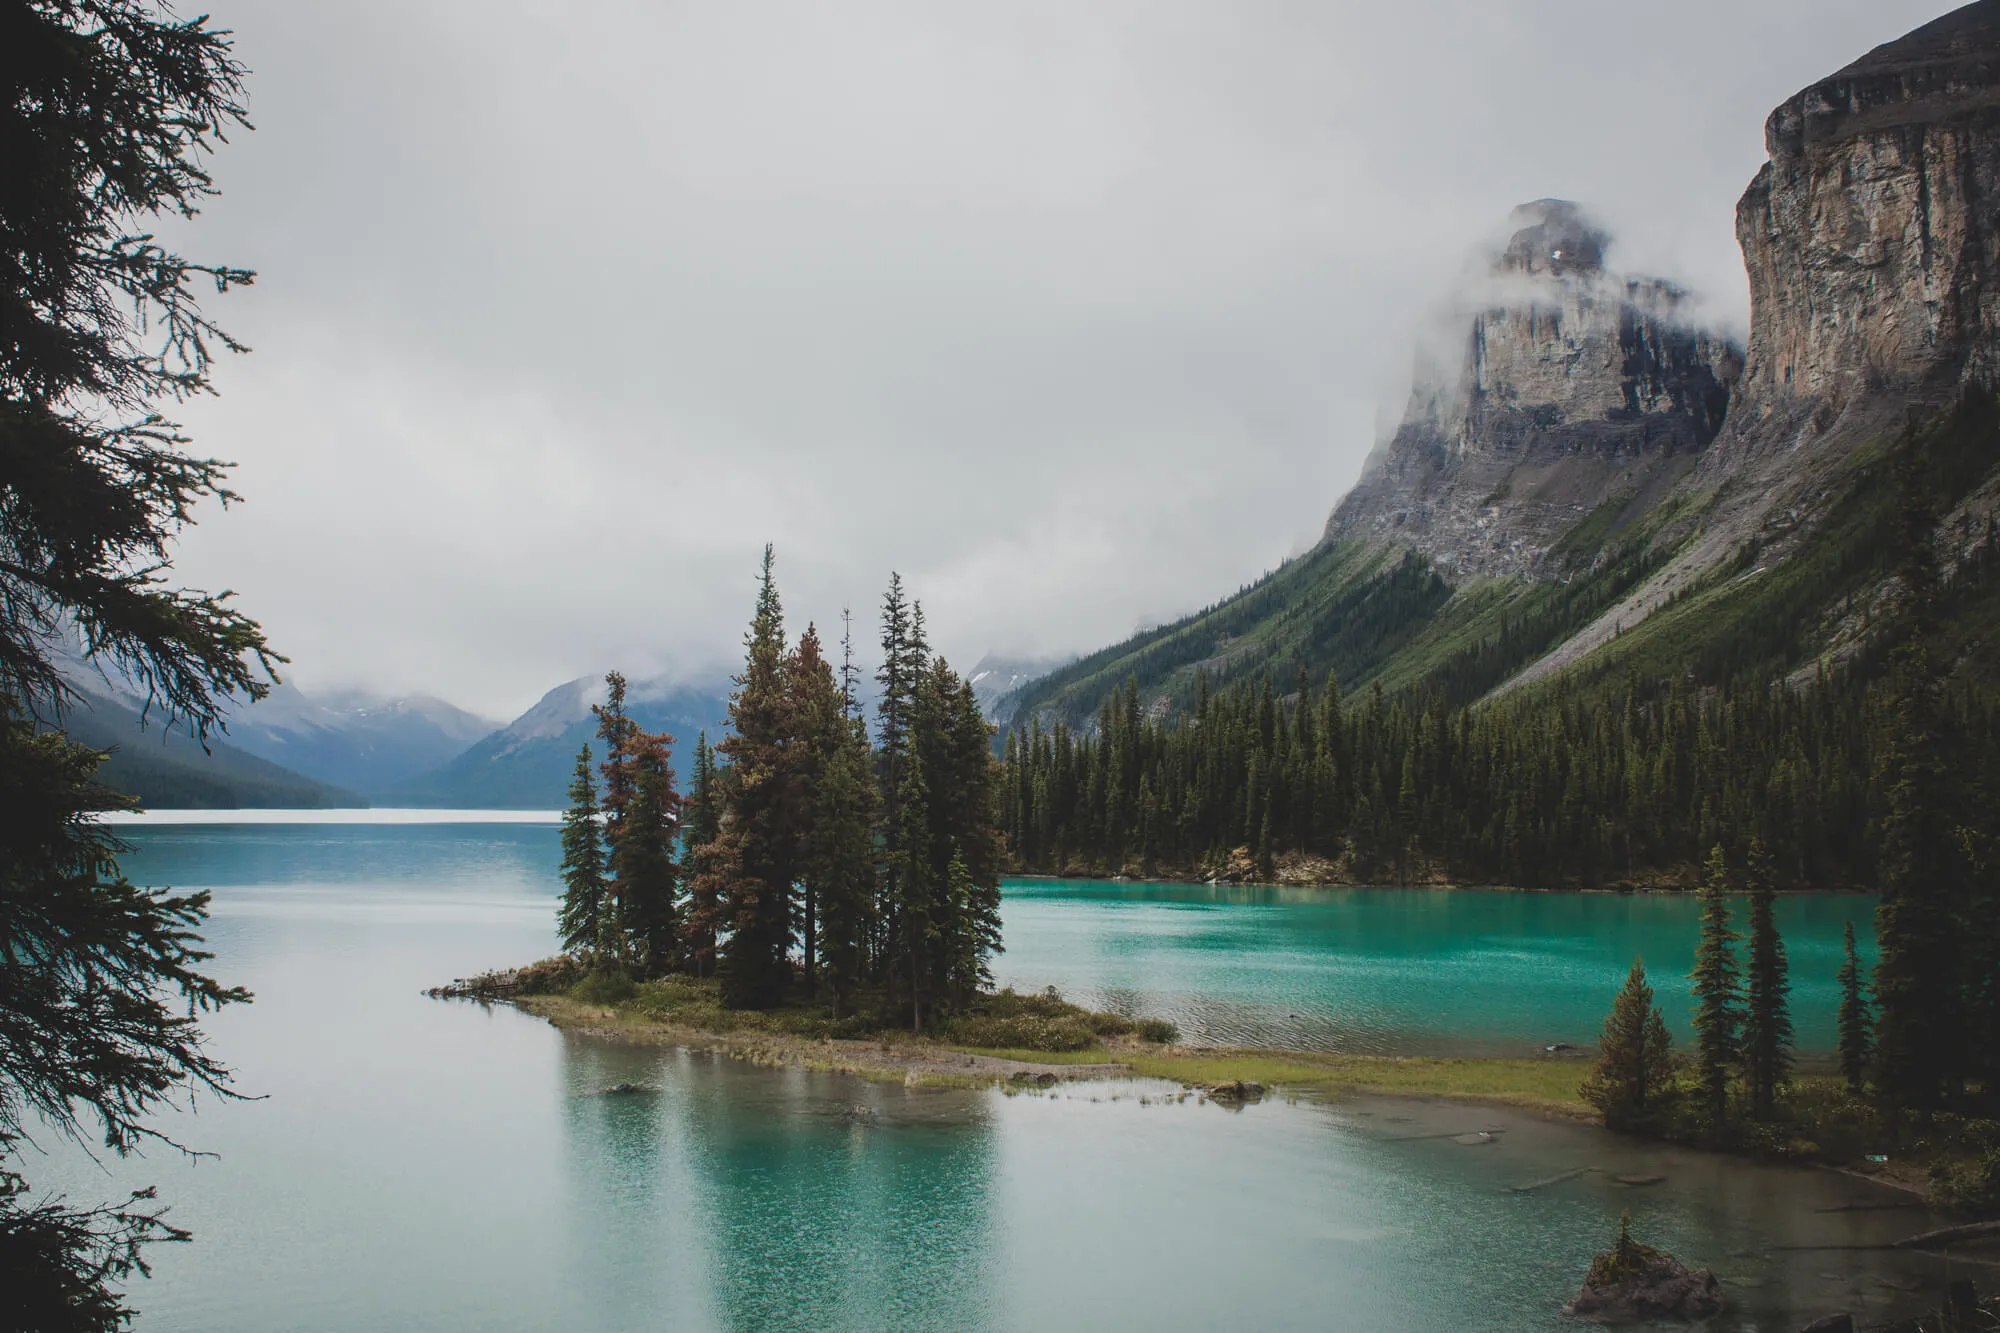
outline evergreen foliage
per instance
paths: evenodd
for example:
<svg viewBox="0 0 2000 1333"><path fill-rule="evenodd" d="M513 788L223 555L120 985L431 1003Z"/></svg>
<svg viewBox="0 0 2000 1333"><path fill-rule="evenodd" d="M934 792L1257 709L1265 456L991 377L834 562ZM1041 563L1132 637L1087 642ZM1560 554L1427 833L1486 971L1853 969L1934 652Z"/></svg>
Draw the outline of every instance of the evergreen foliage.
<svg viewBox="0 0 2000 1333"><path fill-rule="evenodd" d="M1873 1054L1874 1011L1865 989L1864 973L1858 953L1854 926L1851 921L1845 924L1842 966L1838 975L1841 995L1837 1016L1839 1064L1849 1092L1861 1094Z"/></svg>
<svg viewBox="0 0 2000 1333"><path fill-rule="evenodd" d="M1635 960L1606 1020L1600 1037L1598 1062L1579 1093L1602 1114L1607 1127L1624 1131L1657 1127L1671 1107L1676 1090L1670 1035L1646 977L1643 960Z"/></svg>
<svg viewBox="0 0 2000 1333"><path fill-rule="evenodd" d="M1267 813L1273 859L1301 856L1322 862L1316 873L1365 882L1412 877L1550 888L1695 882L1713 845L1765 842L1778 887L1856 887L1872 884L1887 803L1869 768L1889 726L1888 689L1845 670L1793 691L1754 681L1697 692L1681 677L1649 685L1631 677L1607 697L1557 684L1467 709L1450 709L1424 697L1372 689L1350 701L1332 679L1279 696L1267 680L1199 690L1187 715L1148 705L1129 681L1084 731L1030 717L1006 745L1001 804L1011 864L1029 872L1093 874L1136 870L1149 859L1158 873L1205 877L1225 871L1235 849L1259 850ZM1964 741L1966 773L1988 783L2000 762L2000 718L1988 697L1966 688L1941 696L1946 726ZM1992 821L1995 809L1968 803L1969 818Z"/></svg>
<svg viewBox="0 0 2000 1333"><path fill-rule="evenodd" d="M93 1131L116 1154L167 1137L156 1114L201 1089L227 1096L228 1071L203 1049L197 1020L249 995L206 976L199 933L208 897L135 887L118 870L120 847L93 817L127 803L99 783L101 755L46 729L73 699L51 652L68 635L144 688L152 714L205 737L218 725L226 696L262 697L276 662L260 630L219 595L172 586L173 541L205 500L231 501L224 464L185 455L186 440L156 406L208 390L212 353L238 346L201 312L195 293L249 283L248 271L190 262L156 242L159 216L192 217L211 189L206 155L244 120L243 76L226 34L131 0L39 0L0 7L0 364L0 1073L0 1305L10 1328L112 1330L132 1319L117 1283L145 1270L144 1245L187 1236L164 1221L149 1189L106 1208L35 1199L13 1164L31 1121L72 1139Z"/></svg>
<svg viewBox="0 0 2000 1333"><path fill-rule="evenodd" d="M1773 875L1767 850L1759 840L1751 845L1748 861L1750 904L1743 1032L1743 1060L1753 1116L1767 1120L1774 1114L1778 1092L1789 1077L1794 1032L1788 1008L1789 982L1785 949L1775 923Z"/></svg>
<svg viewBox="0 0 2000 1333"><path fill-rule="evenodd" d="M674 856L681 806L671 762L672 735L645 732L626 712L627 681L616 671L606 674L607 702L592 707L607 755L601 766L604 784L601 808L606 876L592 931L598 960L644 977L664 972L676 965L680 944L678 896L682 871Z"/></svg>
<svg viewBox="0 0 2000 1333"><path fill-rule="evenodd" d="M1946 773L1944 692L1931 653L1937 574L1931 539L1934 517L1911 444L1903 452L1901 472L1902 511L1900 584L1903 602L1890 669L1885 741L1878 759L1878 785L1883 793L1879 871L1881 898L1876 922L1879 956L1875 977L1877 1086L1885 1095L1930 1107L1962 1089L1965 1071L1963 903L1967 872L1953 828L1952 794Z"/></svg>
<svg viewBox="0 0 2000 1333"><path fill-rule="evenodd" d="M561 838L562 852L561 875L565 885L559 920L559 936L566 952L587 956L599 952L603 945L602 927L608 890L599 806L590 749L587 743L579 751L569 793L570 805L565 812Z"/></svg>
<svg viewBox="0 0 2000 1333"><path fill-rule="evenodd" d="M987 961L999 948L999 882L1004 855L994 809L998 788L991 733L971 688L925 643L922 613L893 574L884 602L879 746L871 747L866 721L856 709L852 652L845 638L837 676L812 625L788 645L769 546L731 707L732 734L712 754L699 742L683 836L689 895L681 931L682 965L697 975L720 974L724 1002L734 1008L773 1008L801 995L824 999L838 1018L867 1003L907 1015L914 1030L934 1029L971 1004L991 979Z"/></svg>
<svg viewBox="0 0 2000 1333"><path fill-rule="evenodd" d="M1712 849L1703 888L1699 938L1691 978L1695 1005L1692 1021L1696 1036L1694 1077L1711 1132L1719 1134L1727 1127L1729 1082L1742 1054L1743 998L1734 946L1740 936L1730 928L1727 896L1733 888L1731 871L1721 845Z"/></svg>

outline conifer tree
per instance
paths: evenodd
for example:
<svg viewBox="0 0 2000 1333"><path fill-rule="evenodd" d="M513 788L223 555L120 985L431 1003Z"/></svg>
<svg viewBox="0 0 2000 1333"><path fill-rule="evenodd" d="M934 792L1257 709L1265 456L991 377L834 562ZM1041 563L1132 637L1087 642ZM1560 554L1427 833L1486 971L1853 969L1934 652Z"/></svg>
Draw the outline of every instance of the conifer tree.
<svg viewBox="0 0 2000 1333"><path fill-rule="evenodd" d="M1900 456L1902 604L1891 658L1888 715L1877 780L1884 793L1880 859L1881 896L1876 925L1879 955L1875 975L1877 1087L1889 1097L1929 1107L1960 1087L1963 1078L1962 941L1956 911L1963 874L1950 831L1946 777L1940 755L1941 687L1929 647L1937 574L1931 534L1934 521L1912 436Z"/></svg>
<svg viewBox="0 0 2000 1333"><path fill-rule="evenodd" d="M930 991L929 978L932 949L937 939L936 890L930 856L928 819L929 791L920 750L913 746L903 761L897 803L900 826L888 840L888 873L885 879L896 895L891 903L897 927L891 939L886 977L893 987L905 985L913 1032L921 1032Z"/></svg>
<svg viewBox="0 0 2000 1333"><path fill-rule="evenodd" d="M1864 973L1858 954L1854 924L1850 921L1844 925L1843 963L1838 976L1841 994L1837 1018L1839 1062L1849 1093L1859 1094L1863 1090L1864 1082L1873 1054L1874 1017L1863 979Z"/></svg>
<svg viewBox="0 0 2000 1333"><path fill-rule="evenodd" d="M632 791L609 852L619 927L625 932L620 955L641 975L656 976L676 968L680 956L679 905L680 868L673 857L680 803L670 759L671 735L634 730L627 757L632 776Z"/></svg>
<svg viewBox="0 0 2000 1333"><path fill-rule="evenodd" d="M810 990L817 982L822 879L815 870L820 790L835 755L842 749L847 729L843 695L822 652L816 628L811 622L785 661L785 686L789 696L794 731L787 758L793 775L793 793L801 808L795 816L800 828L797 935L802 947L805 979Z"/></svg>
<svg viewBox="0 0 2000 1333"><path fill-rule="evenodd" d="M1645 1129L1658 1123L1670 1106L1673 1094L1673 1069L1670 1036L1647 979L1642 960L1635 960L1606 1020L1600 1037L1598 1062L1579 1090L1582 1097L1602 1114L1606 1127L1621 1130Z"/></svg>
<svg viewBox="0 0 2000 1333"><path fill-rule="evenodd" d="M807 847L807 872L819 904L817 950L835 1018L840 1017L867 976L877 911L874 899L873 822L877 799L865 724L861 719L843 716L840 742L827 757L815 793L812 825Z"/></svg>
<svg viewBox="0 0 2000 1333"><path fill-rule="evenodd" d="M608 890L596 787L589 743L581 746L568 795L571 803L565 812L561 840L563 855L560 872L565 885L559 920L559 933L565 952L582 955L594 954L602 947L602 919Z"/></svg>
<svg viewBox="0 0 2000 1333"><path fill-rule="evenodd" d="M772 547L765 546L756 607L746 638L746 659L730 701L731 734L717 749L731 762L731 821L740 873L728 886L722 908L729 932L718 953L725 1002L734 1007L771 1008L783 1000L790 979L788 954L793 932L792 900L799 869L800 789L793 747L797 721L786 677L786 655L782 608L774 576Z"/></svg>
<svg viewBox="0 0 2000 1333"><path fill-rule="evenodd" d="M725 779L703 731L698 737L683 821L683 860L688 888L686 909L682 919L682 952L690 971L699 978L714 975L719 934L724 924L722 903L733 891L731 886L741 867L733 846L724 844L722 820Z"/></svg>
<svg viewBox="0 0 2000 1333"><path fill-rule="evenodd" d="M1768 1120L1774 1112L1777 1090L1786 1083L1790 1072L1793 1032L1788 1003L1789 984L1785 949L1775 923L1773 869L1763 841L1753 840L1748 861L1750 905L1743 1039L1744 1067L1755 1117Z"/></svg>
<svg viewBox="0 0 2000 1333"><path fill-rule="evenodd" d="M1703 890L1699 939L1692 976L1695 1005L1692 1023L1696 1034L1695 1072L1698 1091L1711 1131L1719 1135L1727 1125L1729 1079L1741 1056L1742 1000L1734 943L1740 938L1730 927L1727 899L1732 877L1720 844L1711 851Z"/></svg>

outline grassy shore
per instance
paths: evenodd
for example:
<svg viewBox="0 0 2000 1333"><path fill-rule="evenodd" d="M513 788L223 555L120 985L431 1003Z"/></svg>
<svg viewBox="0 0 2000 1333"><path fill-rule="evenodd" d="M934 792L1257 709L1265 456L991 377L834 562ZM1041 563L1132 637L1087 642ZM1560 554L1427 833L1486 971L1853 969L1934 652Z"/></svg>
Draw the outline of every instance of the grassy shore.
<svg viewBox="0 0 2000 1333"><path fill-rule="evenodd" d="M1254 1082L1272 1096L1317 1098L1362 1093L1481 1102L1584 1123L1598 1123L1600 1117L1578 1094L1592 1063L1582 1054L1528 1058L1460 1058L1364 1055L1186 1046L1169 1024L1083 1010L1051 993L988 995L937 1033L914 1035L863 996L857 1012L836 1019L822 1004L749 1012L724 1007L716 981L674 976L644 983L581 974L567 959L456 983L434 993L509 1000L563 1029L613 1040L685 1047L768 1066L828 1070L913 1086L977 1087L1088 1078L1154 1077L1207 1093ZM1903 1112L1849 1093L1833 1071L1811 1065L1796 1072L1776 1119L1760 1122L1739 1116L1720 1141L1696 1123L1668 1125L1663 1137L1678 1144L1853 1171L1973 1210L2000 1210L2000 1122L1953 1114Z"/></svg>
<svg viewBox="0 0 2000 1333"><path fill-rule="evenodd" d="M1094 1013L1047 995L986 996L977 1013L956 1021L942 1034L921 1036L862 1018L833 1019L823 1007L744 1011L724 1008L713 981L673 978L625 990L579 986L510 995L515 1004L563 1029L618 1040L690 1047L764 1064L835 1070L879 1080L942 1085L988 1084L1028 1078L1155 1077L1199 1089L1252 1081L1278 1095L1327 1096L1358 1092L1434 1097L1504 1104L1581 1121L1593 1116L1576 1092L1587 1066L1577 1059L1391 1057L1185 1046L1167 1024L1137 1024L1115 1015Z"/></svg>

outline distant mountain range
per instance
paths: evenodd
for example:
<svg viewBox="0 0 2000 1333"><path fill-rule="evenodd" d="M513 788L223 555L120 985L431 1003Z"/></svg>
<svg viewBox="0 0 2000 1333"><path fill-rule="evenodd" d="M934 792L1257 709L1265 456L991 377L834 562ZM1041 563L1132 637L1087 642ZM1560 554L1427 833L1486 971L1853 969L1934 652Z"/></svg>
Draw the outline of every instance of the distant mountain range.
<svg viewBox="0 0 2000 1333"><path fill-rule="evenodd" d="M111 753L99 776L112 787L139 798L144 805L155 808L335 808L366 805L363 795L276 764L218 737L210 737L206 750L184 730L161 727L157 714L143 721L139 703L111 689L84 689L83 696L61 719L65 731L78 742Z"/></svg>
<svg viewBox="0 0 2000 1333"><path fill-rule="evenodd" d="M162 728L157 710L145 720L146 693L123 677L70 654L65 672L84 697L61 718L66 731L84 744L112 752L102 773L109 784L157 808L312 808L410 805L437 808L560 808L578 751L596 732L591 706L604 700L603 679L585 676L557 686L513 722L502 725L427 695L386 697L353 690L311 696L288 684L275 685L266 700L228 710L226 732L210 736L206 750L184 728ZM631 684L627 710L642 727L675 734L677 766L685 771L697 734L719 739L727 727L726 689L693 688L665 678Z"/></svg>
<svg viewBox="0 0 2000 1333"><path fill-rule="evenodd" d="M443 765L501 725L427 695L387 698L353 690L312 697L287 684L278 684L266 699L237 711L229 720L228 740L234 747L319 781L355 791L378 803L399 785Z"/></svg>
<svg viewBox="0 0 2000 1333"><path fill-rule="evenodd" d="M428 807L553 809L563 807L577 751L588 742L601 759L601 746L595 743L596 722L589 709L605 698L605 685L600 677L582 677L557 686L512 723L489 734L442 765L395 785L386 795L393 803ZM727 691L686 686L666 679L630 683L626 711L643 728L675 735L675 766L684 778L697 736L705 731L713 743L727 729Z"/></svg>

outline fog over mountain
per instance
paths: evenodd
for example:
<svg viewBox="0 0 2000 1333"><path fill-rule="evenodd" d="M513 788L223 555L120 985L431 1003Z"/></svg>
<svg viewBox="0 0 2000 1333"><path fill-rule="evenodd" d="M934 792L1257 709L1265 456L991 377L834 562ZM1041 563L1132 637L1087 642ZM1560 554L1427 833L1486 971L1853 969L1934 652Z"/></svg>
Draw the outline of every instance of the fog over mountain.
<svg viewBox="0 0 2000 1333"><path fill-rule="evenodd" d="M1944 0L1693 0L1670 11L1589 0L1292 4L585 6L370 0L334 5L218 0L215 20L236 30L258 124L215 161L221 196L180 242L194 255L257 267L258 285L212 310L256 351L221 367L218 395L183 412L199 451L240 461L241 508L205 515L179 552L187 582L236 589L315 697L343 687L437 696L487 717L515 717L557 682L603 672L712 681L738 656L761 543L775 540L789 616L835 641L848 604L864 646L890 568L925 602L935 643L956 662L1072 655L1230 592L1308 543L1409 395L1409 350L1428 310L1447 303L1465 253L1522 199L1575 198L1617 239L1606 264L1678 282L1724 332L1747 328L1748 297L1731 209L1766 153L1758 128L1771 105L1861 50L1944 12Z"/></svg>

